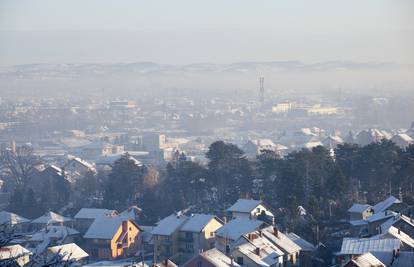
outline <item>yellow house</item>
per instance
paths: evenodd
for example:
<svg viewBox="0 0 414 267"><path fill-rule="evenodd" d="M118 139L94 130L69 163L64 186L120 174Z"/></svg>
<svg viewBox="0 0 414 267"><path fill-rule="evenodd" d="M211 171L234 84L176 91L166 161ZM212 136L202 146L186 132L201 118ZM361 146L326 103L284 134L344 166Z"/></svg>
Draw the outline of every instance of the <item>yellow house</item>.
<svg viewBox="0 0 414 267"><path fill-rule="evenodd" d="M213 215L201 214L192 214L188 219L181 227L179 233L179 251L183 254L180 260L185 261L202 252L214 248L215 242L215 231L224 225L220 219Z"/></svg>
<svg viewBox="0 0 414 267"><path fill-rule="evenodd" d="M85 234L84 237L87 249L91 258L104 259L113 259L121 257L127 257L136 253L140 248L139 234L141 230L132 220L123 216L102 216L94 221Z"/></svg>

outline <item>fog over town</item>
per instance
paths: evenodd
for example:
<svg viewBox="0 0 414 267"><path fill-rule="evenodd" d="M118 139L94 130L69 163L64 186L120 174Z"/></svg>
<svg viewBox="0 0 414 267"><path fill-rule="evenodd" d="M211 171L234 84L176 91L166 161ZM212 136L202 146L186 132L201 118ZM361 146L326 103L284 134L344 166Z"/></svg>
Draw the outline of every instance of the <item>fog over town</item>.
<svg viewBox="0 0 414 267"><path fill-rule="evenodd" d="M0 2L0 266L180 266L191 267L220 266L269 266L358 266L414 266L414 18L414 4L409 1L304 1L192 1L188 0L156 1L23 1Z"/></svg>

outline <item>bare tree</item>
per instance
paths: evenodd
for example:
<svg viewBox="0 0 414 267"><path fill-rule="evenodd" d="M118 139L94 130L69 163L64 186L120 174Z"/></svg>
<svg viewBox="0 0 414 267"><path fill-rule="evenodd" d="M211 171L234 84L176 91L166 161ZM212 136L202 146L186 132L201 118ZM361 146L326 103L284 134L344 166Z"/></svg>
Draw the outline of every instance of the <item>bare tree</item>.
<svg viewBox="0 0 414 267"><path fill-rule="evenodd" d="M23 185L27 184L28 180L36 165L40 164L40 158L33 153L33 147L26 145L18 147L14 150L5 150L1 152L0 159L0 167L2 171L3 171L15 180L18 185Z"/></svg>

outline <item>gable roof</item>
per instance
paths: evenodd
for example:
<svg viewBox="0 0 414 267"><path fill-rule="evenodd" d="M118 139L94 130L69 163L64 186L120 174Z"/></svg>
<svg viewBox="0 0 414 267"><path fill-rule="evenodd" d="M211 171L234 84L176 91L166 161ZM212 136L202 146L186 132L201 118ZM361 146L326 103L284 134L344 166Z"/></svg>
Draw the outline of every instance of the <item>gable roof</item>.
<svg viewBox="0 0 414 267"><path fill-rule="evenodd" d="M175 232L188 218L187 216L183 215L171 214L171 215L159 221L152 231L153 236L154 235L163 235L168 236Z"/></svg>
<svg viewBox="0 0 414 267"><path fill-rule="evenodd" d="M302 251L315 251L316 249L316 247L312 244L306 240L304 239L292 232L287 235L289 239L293 241L294 243L300 247Z"/></svg>
<svg viewBox="0 0 414 267"><path fill-rule="evenodd" d="M368 252L368 253L363 254L356 257L350 260L354 263L354 264L360 267L385 267L385 265L378 259L372 254Z"/></svg>
<svg viewBox="0 0 414 267"><path fill-rule="evenodd" d="M379 251L391 251L396 250L400 248L400 242L398 239L394 239L388 238L384 239L356 238L344 238L343 240L341 249L339 253L341 255L358 255L363 254L368 252Z"/></svg>
<svg viewBox="0 0 414 267"><path fill-rule="evenodd" d="M248 199L238 199L236 203L231 206L231 207L227 209L227 211L234 212L240 212L249 213L253 210L259 205L262 204L262 201L258 200Z"/></svg>
<svg viewBox="0 0 414 267"><path fill-rule="evenodd" d="M32 241L42 242L51 238L60 239L58 240L63 240L68 236L79 234L79 232L72 228L64 226L50 226L46 229L43 229L33 234L29 240Z"/></svg>
<svg viewBox="0 0 414 267"><path fill-rule="evenodd" d="M210 221L215 219L217 218L213 215L203 214L192 214L189 218L182 226L180 229L181 231L194 232L201 232L206 226Z"/></svg>
<svg viewBox="0 0 414 267"><path fill-rule="evenodd" d="M404 215L402 215L396 214L396 215L386 221L380 226L382 234L389 230L390 227L396 223L402 220L403 221L407 224L414 228L414 222L412 222L410 218Z"/></svg>
<svg viewBox="0 0 414 267"><path fill-rule="evenodd" d="M401 251L398 257L399 258L393 260L393 252L372 252L373 255L383 263L387 266L391 266L390 265L392 261L392 267L401 267L414 266L414 254L413 252Z"/></svg>
<svg viewBox="0 0 414 267"><path fill-rule="evenodd" d="M61 256L63 261L75 260L78 261L83 259L89 256L89 254L84 251L84 250L74 243L71 243L67 244L50 247L47 249L49 253L53 254L57 254Z"/></svg>
<svg viewBox="0 0 414 267"><path fill-rule="evenodd" d="M240 267L240 265L238 264L229 257L222 253L222 252L215 248L208 250L200 254L201 257L208 261L215 266L220 267Z"/></svg>
<svg viewBox="0 0 414 267"><path fill-rule="evenodd" d="M78 212L74 217L76 219L95 219L100 217L103 216L115 214L118 212L115 210L104 209L94 208L81 208Z"/></svg>
<svg viewBox="0 0 414 267"><path fill-rule="evenodd" d="M87 231L84 236L84 238L91 239L112 239L116 232L122 224L123 221L128 221L128 220L134 224L133 221L122 216L101 216L103 217L96 218ZM139 229L138 225L136 227Z"/></svg>
<svg viewBox="0 0 414 267"><path fill-rule="evenodd" d="M231 240L237 240L243 235L247 233L252 232L260 228L260 227L265 224L261 221L259 220L253 220L247 219L237 218L235 219L230 221L226 224L221 227L215 232L217 236L221 237L228 238Z"/></svg>
<svg viewBox="0 0 414 267"><path fill-rule="evenodd" d="M32 221L31 223L38 224L48 224L59 223L70 222L74 220L68 217L65 217L59 214L50 211L48 212L47 212L43 215Z"/></svg>
<svg viewBox="0 0 414 267"><path fill-rule="evenodd" d="M246 237L244 237L247 242L240 245L235 248L237 250L253 261L257 264L263 266L271 266L277 263L279 257L284 255L284 252L266 238L262 237L258 233L257 237L251 240ZM256 254L258 249L259 255Z"/></svg>
<svg viewBox="0 0 414 267"><path fill-rule="evenodd" d="M374 213L376 213L384 211L391 207L393 204L398 203L402 203L401 201L393 196L391 196L386 199L380 202L373 206Z"/></svg>
<svg viewBox="0 0 414 267"><path fill-rule="evenodd" d="M9 212L5 211L0 211L0 224L15 225L15 224L26 223L30 222L31 221L21 216L14 213Z"/></svg>
<svg viewBox="0 0 414 267"><path fill-rule="evenodd" d="M31 252L20 245L17 244L17 245L6 246L0 247L0 260L4 260L8 259L17 258L25 255L29 255L32 254Z"/></svg>
<svg viewBox="0 0 414 267"><path fill-rule="evenodd" d="M371 208L371 206L367 204L353 204L348 210L348 212L358 213L362 213L366 211L367 209Z"/></svg>
<svg viewBox="0 0 414 267"><path fill-rule="evenodd" d="M283 251L289 254L292 254L297 252L301 250L301 247L299 246L285 235L282 232L278 231L277 236L274 233L274 228L270 226L262 230L263 235Z"/></svg>

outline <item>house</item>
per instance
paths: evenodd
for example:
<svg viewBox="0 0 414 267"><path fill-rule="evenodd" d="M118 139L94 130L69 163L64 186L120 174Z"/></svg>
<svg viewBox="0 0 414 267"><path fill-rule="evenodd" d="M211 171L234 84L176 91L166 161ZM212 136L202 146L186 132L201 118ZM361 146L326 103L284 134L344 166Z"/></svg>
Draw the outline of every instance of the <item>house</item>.
<svg viewBox="0 0 414 267"><path fill-rule="evenodd" d="M272 243L277 247L284 253L283 258L283 262L288 266L300 265L299 263L301 247L291 240L288 236L284 234L275 227L270 226L262 229L262 235L268 239Z"/></svg>
<svg viewBox="0 0 414 267"><path fill-rule="evenodd" d="M96 168L90 163L78 157L73 156L69 155L68 160L63 167L65 171L67 176L69 176L72 180L76 180L84 177L89 174L95 175L97 172Z"/></svg>
<svg viewBox="0 0 414 267"><path fill-rule="evenodd" d="M313 266L313 262L312 262L315 257L317 248L312 244L306 240L294 233L290 233L286 236L291 240L297 245L301 248L300 249L299 261L302 267L309 267Z"/></svg>
<svg viewBox="0 0 414 267"><path fill-rule="evenodd" d="M353 204L348 210L347 212L349 217L349 221L361 220L365 220L366 219L373 214L373 211L372 206L371 206L367 204Z"/></svg>
<svg viewBox="0 0 414 267"><path fill-rule="evenodd" d="M49 226L31 235L26 244L26 248L31 248L35 249L39 252L41 252L48 246L58 245L76 242L80 242L80 233L74 229L64 226Z"/></svg>
<svg viewBox="0 0 414 267"><path fill-rule="evenodd" d="M166 259L166 260L155 263L152 264L152 267L177 267L179 266L175 264L175 263L168 259ZM140 266L142 265L137 265Z"/></svg>
<svg viewBox="0 0 414 267"><path fill-rule="evenodd" d="M81 234L85 234L86 232L94 221L97 218L105 216L114 216L118 214L116 210L101 209L95 208L81 208L78 212L74 217L75 221L75 227Z"/></svg>
<svg viewBox="0 0 414 267"><path fill-rule="evenodd" d="M373 267L386 267L386 265L385 265L372 254L368 252L368 253L363 254L355 257L350 260L349 262L344 265L344 267L368 267L366 266Z"/></svg>
<svg viewBox="0 0 414 267"><path fill-rule="evenodd" d="M402 202L402 201L398 199L393 196L391 196L386 199L385 200L378 203L371 208L373 209L374 213L377 213L382 212L388 210L393 211L399 213L403 211L407 208L407 205Z"/></svg>
<svg viewBox="0 0 414 267"><path fill-rule="evenodd" d="M120 154L124 152L124 150L123 146L121 146L113 145L104 141L99 140L94 142L93 142L82 147L81 146L81 151L80 153L83 158L88 159L94 159L100 156L110 155L115 154Z"/></svg>
<svg viewBox="0 0 414 267"><path fill-rule="evenodd" d="M6 246L0 247L0 266L23 266L29 263L31 252L20 245L16 245Z"/></svg>
<svg viewBox="0 0 414 267"><path fill-rule="evenodd" d="M401 242L401 250L405 250L414 251L414 238L409 235L408 235L401 230L393 226L390 226L387 231L383 231L382 234L379 234L371 238L392 238L399 239Z"/></svg>
<svg viewBox="0 0 414 267"><path fill-rule="evenodd" d="M115 259L121 257L126 257L135 254L140 248L140 243L139 235L142 230L131 220L121 216L103 216L95 219L83 237L85 241L85 247L91 257L91 258L108 259Z"/></svg>
<svg viewBox="0 0 414 267"><path fill-rule="evenodd" d="M180 213L176 214L174 213L158 222L152 231L153 240L154 244L154 258L157 260L164 260L168 258L173 259L179 257L179 231L182 225L187 221L188 217Z"/></svg>
<svg viewBox="0 0 414 267"><path fill-rule="evenodd" d="M183 253L184 260L188 260L190 258L194 255L202 251L214 248L215 238L214 232L223 225L223 222L214 215L200 214L192 214L187 220L180 228L179 233L179 251Z"/></svg>
<svg viewBox="0 0 414 267"><path fill-rule="evenodd" d="M226 255L222 253L222 252L215 248L214 248L212 249L211 249L201 253L182 265L184 267L240 267L240 265L235 262L232 257Z"/></svg>
<svg viewBox="0 0 414 267"><path fill-rule="evenodd" d="M366 219L367 223L368 223L367 228L367 232L369 235L373 235L378 234L381 229L378 228L385 223L387 221L388 221L396 216L398 216L398 214L392 211L386 210L385 211L379 212L372 215Z"/></svg>
<svg viewBox="0 0 414 267"><path fill-rule="evenodd" d="M45 228L50 225L63 225L71 227L73 227L74 220L71 218L62 216L62 215L61 215L51 211L47 212L43 215L37 218L30 222L32 226L35 230L39 230Z"/></svg>
<svg viewBox="0 0 414 267"><path fill-rule="evenodd" d="M393 252L395 251L391 252L372 252L372 254L386 266L399 267L414 266L414 252L399 251Z"/></svg>
<svg viewBox="0 0 414 267"><path fill-rule="evenodd" d="M227 208L228 215L229 213L230 218L234 219L238 218L251 219L256 219L264 217L273 223L274 223L274 215L271 211L269 207L260 200L244 199L240 199L228 209Z"/></svg>
<svg viewBox="0 0 414 267"><path fill-rule="evenodd" d="M226 224L219 228L215 233L216 238L215 239L215 247L223 252L229 252L230 248L234 245L235 241L239 240L243 235L260 229L266 226L266 224L259 220L253 220L241 218L237 218L230 221Z"/></svg>
<svg viewBox="0 0 414 267"><path fill-rule="evenodd" d="M404 133L399 133L401 134L394 135L391 139L392 143L393 142L402 149L404 149L408 147L410 145L414 144L414 139L408 135Z"/></svg>
<svg viewBox="0 0 414 267"><path fill-rule="evenodd" d="M379 227L378 228L379 233L381 234L387 232L390 228L392 226L398 230L399 230L405 233L410 236L414 237L414 219L408 217L404 215L398 214L397 214L392 217L391 217Z"/></svg>
<svg viewBox="0 0 414 267"><path fill-rule="evenodd" d="M282 266L284 253L276 246L265 237L260 230L245 235L238 241L238 245L232 250L232 255L238 264L242 266L253 266L257 267L266 266L275 266L279 267Z"/></svg>
<svg viewBox="0 0 414 267"><path fill-rule="evenodd" d="M391 252L396 251L400 249L400 241L397 239L392 239L390 238L386 239L382 239L378 238L378 239L363 238L357 239L359 238L344 238L342 242L341 250L337 255L339 256L338 261L344 263L350 261L352 257L364 254L370 252Z"/></svg>
<svg viewBox="0 0 414 267"><path fill-rule="evenodd" d="M27 219L17 214L5 211L0 211L0 225L5 226L11 228L16 232L20 232L25 231L28 227L30 220Z"/></svg>
<svg viewBox="0 0 414 267"><path fill-rule="evenodd" d="M47 250L47 257L49 260L53 259L57 257L62 262L70 264L74 264L81 265L87 263L87 260L89 256L84 250L74 243L71 243L67 244L50 247Z"/></svg>

